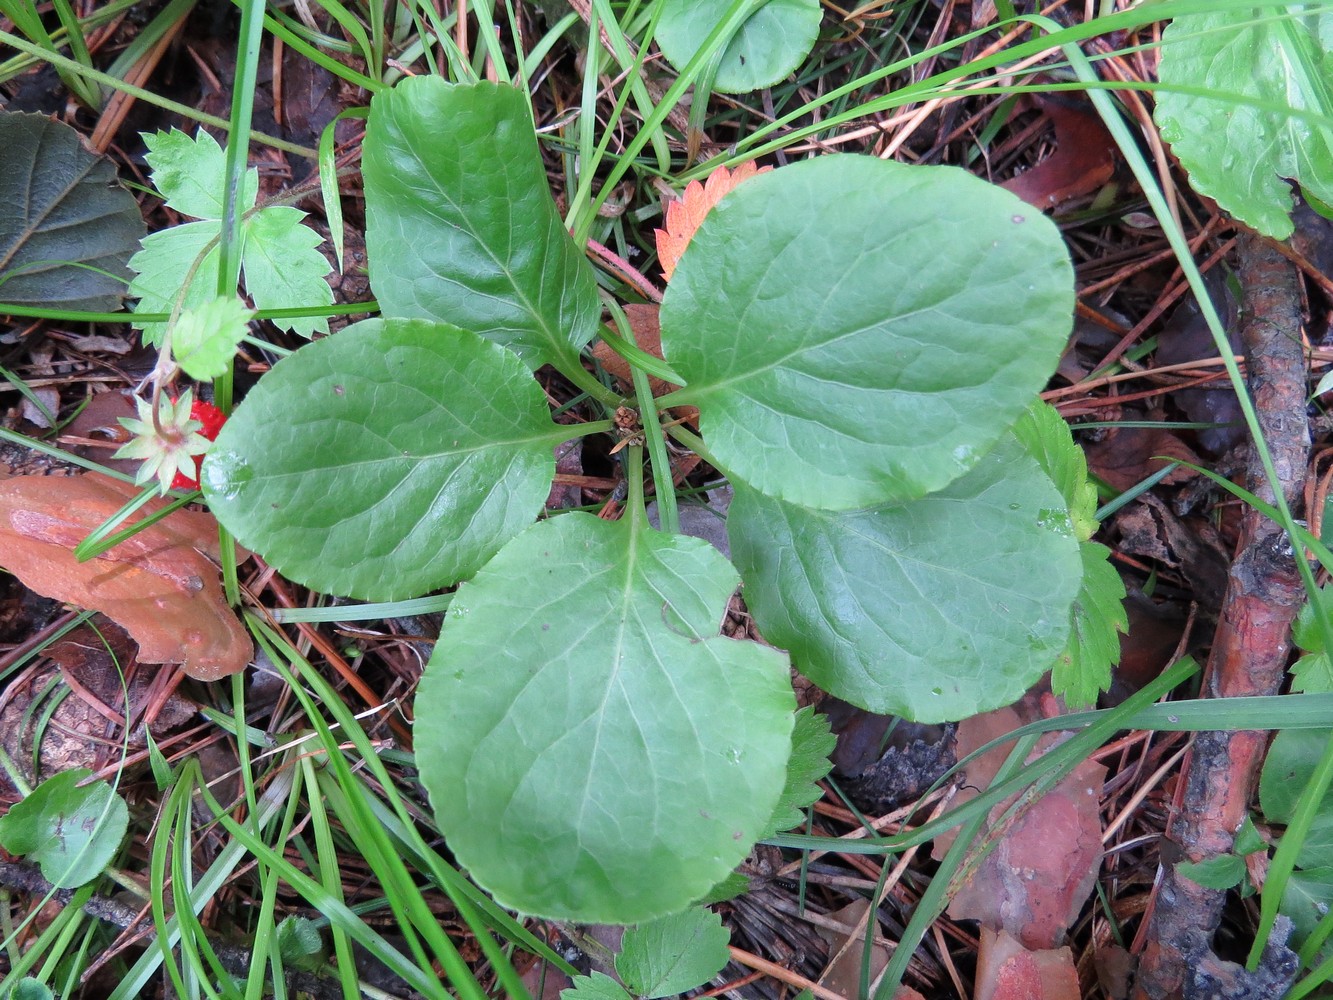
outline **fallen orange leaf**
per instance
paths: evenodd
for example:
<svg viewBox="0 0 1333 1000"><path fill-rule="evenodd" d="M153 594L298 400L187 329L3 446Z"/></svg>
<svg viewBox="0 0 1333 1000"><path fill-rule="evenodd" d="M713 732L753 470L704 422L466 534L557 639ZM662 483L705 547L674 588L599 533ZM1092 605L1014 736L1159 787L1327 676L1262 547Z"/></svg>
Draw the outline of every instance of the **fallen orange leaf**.
<svg viewBox="0 0 1333 1000"><path fill-rule="evenodd" d="M680 258L706 215L723 197L748 178L769 171L771 167L758 168L752 160L731 170L721 166L710 174L704 184L692 180L686 187L681 197L666 204L665 229L655 229L656 244L664 279L669 281Z"/></svg>
<svg viewBox="0 0 1333 1000"><path fill-rule="evenodd" d="M30 589L51 598L101 612L121 625L139 644L139 661L153 663L183 663L188 676L208 681L242 671L253 657L253 643L225 601L214 560L219 556L217 523L208 513L178 510L97 557L80 564L74 557L73 548L138 493L136 488L96 473L74 477L16 476L0 483L0 563ZM165 502L153 500L128 520L128 525L163 507Z"/></svg>

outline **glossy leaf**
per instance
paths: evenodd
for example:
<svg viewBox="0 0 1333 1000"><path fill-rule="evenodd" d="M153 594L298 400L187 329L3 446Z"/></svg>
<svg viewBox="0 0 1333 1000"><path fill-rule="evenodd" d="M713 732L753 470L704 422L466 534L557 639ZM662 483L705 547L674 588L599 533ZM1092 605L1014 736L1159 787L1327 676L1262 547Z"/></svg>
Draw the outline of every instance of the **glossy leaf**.
<svg viewBox="0 0 1333 1000"><path fill-rule="evenodd" d="M0 302L76 310L109 311L119 308L130 273L127 263L146 230L136 201L119 183L112 162L85 149L76 130L43 115L0 112Z"/></svg>
<svg viewBox="0 0 1333 1000"><path fill-rule="evenodd" d="M367 226L366 240L372 287L385 316L430 318L464 327L513 350L533 369L546 363L578 365L577 353L597 332L600 310L592 267L567 233L553 201L535 139L530 113L523 95L512 87L487 83L461 86L425 76L409 78L374 97L363 149Z"/></svg>
<svg viewBox="0 0 1333 1000"><path fill-rule="evenodd" d="M1294 180L1324 203L1333 200L1333 52L1333 13L1247 7L1176 17L1162 35L1159 76L1163 89L1158 92L1155 116L1162 135L1190 174L1191 185L1247 224L1275 239L1291 236L1292 193L1286 180ZM1217 96L1172 92L1176 86L1211 89ZM1295 116L1291 110L1324 117L1321 121ZM1264 106L1242 102L1239 98L1261 102Z"/></svg>
<svg viewBox="0 0 1333 1000"><path fill-rule="evenodd" d="M215 515L242 541L291 578L317 590L380 602L415 596L469 576L539 513L555 472L551 448L567 434L551 422L541 389L514 355L464 330L419 320L368 320L305 347L277 364L249 394L220 433L203 466L202 488Z"/></svg>
<svg viewBox="0 0 1333 1000"><path fill-rule="evenodd" d="M785 655L764 646L720 637L717 631L737 576L723 557L703 541L576 513L539 523L514 540L456 594L416 699L417 760L442 830L462 865L503 905L534 915L585 922L634 923L678 911L708 891L742 860L769 819L784 785L794 706Z"/></svg>
<svg viewBox="0 0 1333 1000"><path fill-rule="evenodd" d="M57 888L73 888L83 885L97 877L115 857L128 827L128 809L123 801L106 782L96 782L80 787L79 783L93 774L83 767L60 772L44 781L0 819L0 842L9 853L39 864L44 878Z"/></svg>
<svg viewBox="0 0 1333 1000"><path fill-rule="evenodd" d="M771 496L807 506L847 509L919 497L942 487L970 469L1027 407L1053 370L1070 330L1073 302L1071 269L1058 232L1047 219L1008 193L951 167L910 167L866 157L832 154L751 178L721 201L700 226L674 272L660 312L665 358L690 384L663 402L697 404L707 447L730 475Z"/></svg>
<svg viewBox="0 0 1333 1000"><path fill-rule="evenodd" d="M1016 441L1009 437L966 476L939 493L905 504L848 512L830 512L786 503L737 484L728 522L733 555L745 581L747 602L765 639L790 651L796 667L824 690L868 710L926 722L955 720L1013 702L1050 667L1069 634L1069 609L1083 577L1077 546L1062 498Z"/></svg>
<svg viewBox="0 0 1333 1000"><path fill-rule="evenodd" d="M638 996L649 1000L682 994L711 980L727 964L730 933L723 927L718 913L696 906L626 930L615 964L616 970L629 988Z"/></svg>
<svg viewBox="0 0 1333 1000"><path fill-rule="evenodd" d="M818 36L821 14L819 0L770 0L759 5L724 48L713 83L713 89L726 93L748 92L772 86L791 74L810 52ZM669 61L678 68L684 67L694 56L733 6L733 0L664 0L655 38Z"/></svg>
<svg viewBox="0 0 1333 1000"><path fill-rule="evenodd" d="M679 197L666 202L664 228L655 230L655 243L664 280L670 281L676 264L703 220L715 205L727 194L756 173L772 171L772 166L759 167L755 161L746 161L732 170L720 165L708 175L706 182L690 181Z"/></svg>

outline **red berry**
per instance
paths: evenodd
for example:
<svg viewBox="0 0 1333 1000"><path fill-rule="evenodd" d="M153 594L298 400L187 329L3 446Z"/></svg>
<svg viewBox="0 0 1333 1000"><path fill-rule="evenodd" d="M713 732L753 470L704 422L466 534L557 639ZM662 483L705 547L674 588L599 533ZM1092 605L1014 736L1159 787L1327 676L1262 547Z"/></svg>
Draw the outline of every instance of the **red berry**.
<svg viewBox="0 0 1333 1000"><path fill-rule="evenodd" d="M192 403L190 411L190 419L199 421L202 425L199 433L210 441L215 440L227 418L220 409L208 402L196 399ZM177 471L172 483L172 489L194 490L199 488L198 478L201 470L203 456L197 454L194 458L195 466L195 477L189 478Z"/></svg>

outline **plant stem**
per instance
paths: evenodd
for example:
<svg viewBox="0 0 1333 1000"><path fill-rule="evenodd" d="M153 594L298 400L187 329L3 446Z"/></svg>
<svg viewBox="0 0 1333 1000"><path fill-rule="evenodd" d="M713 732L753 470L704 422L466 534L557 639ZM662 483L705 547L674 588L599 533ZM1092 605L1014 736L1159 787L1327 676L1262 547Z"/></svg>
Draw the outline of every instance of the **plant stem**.
<svg viewBox="0 0 1333 1000"><path fill-rule="evenodd" d="M624 404L624 397L605 386L575 358L565 365L559 366L559 370L577 387L613 410Z"/></svg>

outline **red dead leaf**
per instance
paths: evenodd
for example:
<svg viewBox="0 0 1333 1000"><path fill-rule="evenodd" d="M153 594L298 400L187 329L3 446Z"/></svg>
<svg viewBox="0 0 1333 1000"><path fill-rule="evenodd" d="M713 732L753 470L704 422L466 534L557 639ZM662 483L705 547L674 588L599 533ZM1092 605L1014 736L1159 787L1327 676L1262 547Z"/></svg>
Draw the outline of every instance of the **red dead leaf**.
<svg viewBox="0 0 1333 1000"><path fill-rule="evenodd" d="M692 180L686 187L681 198L670 201L666 206L665 229L655 229L657 249L664 279L669 281L676 265L706 215L723 197L746 179L772 169L768 167L759 168L751 161L730 170L721 166L712 172L703 184Z"/></svg>
<svg viewBox="0 0 1333 1000"><path fill-rule="evenodd" d="M625 315L634 334L636 346L659 359L663 358L658 306L651 304L629 304L624 307ZM604 341L600 340L593 347L592 352L604 369L618 380L624 392L634 393L630 364ZM697 427L698 408L691 406L683 406L674 409L672 414ZM651 392L655 398L673 390L676 386L653 376L649 376Z"/></svg>
<svg viewBox="0 0 1333 1000"><path fill-rule="evenodd" d="M975 1000L1080 1000L1081 992L1070 949L1066 947L1053 950L1028 951L1005 931L996 933L983 926L976 978Z"/></svg>
<svg viewBox="0 0 1333 1000"><path fill-rule="evenodd" d="M955 919L974 919L994 931L1007 931L1027 949L1051 949L1060 944L1094 887L1102 856L1099 801L1106 770L1086 760L999 834L999 841L952 900L947 912ZM1018 704L1024 715L1009 707L964 720L959 726L956 749L960 759L989 740L1007 734L1039 713L1028 698ZM967 766L967 787L986 788L1013 745L1008 743ZM993 807L989 817L992 828L1012 803L1012 798ZM1058 733L1043 738L1030 761L1060 741ZM937 838L933 854L941 858L952 837Z"/></svg>
<svg viewBox="0 0 1333 1000"><path fill-rule="evenodd" d="M1057 147L1055 152L1027 171L1000 185L1039 209L1049 209L1061 203L1098 190L1113 177L1115 169L1115 144L1102 121L1089 102L1074 100L1062 94L1035 97L1034 103L1053 124Z"/></svg>
<svg viewBox="0 0 1333 1000"><path fill-rule="evenodd" d="M207 681L242 671L253 657L253 643L225 602L216 567L206 556L218 557L217 525L211 515L181 509L98 557L79 564L72 549L93 530L118 511L138 490L107 477L91 473L76 477L17 476L0 483L0 563L36 593L105 613L127 630L139 645L139 660L154 663L183 663L188 676ZM165 505L163 501L152 501L126 523L132 523Z"/></svg>

